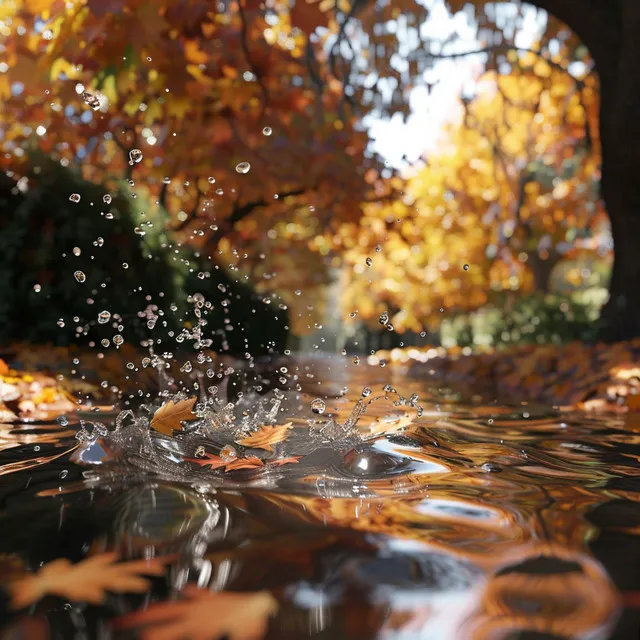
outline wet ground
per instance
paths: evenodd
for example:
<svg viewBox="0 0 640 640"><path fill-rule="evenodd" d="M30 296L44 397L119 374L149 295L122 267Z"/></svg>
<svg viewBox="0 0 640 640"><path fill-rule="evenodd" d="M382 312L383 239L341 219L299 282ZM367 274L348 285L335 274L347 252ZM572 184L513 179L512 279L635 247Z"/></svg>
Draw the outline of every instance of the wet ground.
<svg viewBox="0 0 640 640"><path fill-rule="evenodd" d="M343 358L287 363L287 376L296 373L301 392L289 384L276 422L294 424L285 450L295 463L225 472L184 460L193 455L186 440L167 438L156 444L166 453L157 470L137 461L137 451L114 446L108 435L91 445L76 440L77 424L0 425L0 576L5 586L17 570L30 574L59 557L75 562L115 549L123 560L156 556L171 558L165 575L153 579L146 593L112 593L95 605L51 593L17 611L6 593L0 600L6 638L137 638L136 626L116 623L129 613L173 599L190 582L202 590L252 593L268 589L278 603L278 611L268 621L267 637L289 639L444 638L639 638L640 629L640 575L640 419L629 417L598 417L527 404L480 403L439 395L424 384L384 369L346 364ZM215 637L216 600L200 611L198 633L170 626L145 628L146 638ZM378 396L358 422L359 436L342 437L325 429L328 419L344 425L366 385ZM404 397L419 394L422 414L382 389L389 384ZM321 415L309 409L314 397L323 397L327 407ZM112 431L113 415L101 420ZM237 633L230 638L263 637Z"/></svg>

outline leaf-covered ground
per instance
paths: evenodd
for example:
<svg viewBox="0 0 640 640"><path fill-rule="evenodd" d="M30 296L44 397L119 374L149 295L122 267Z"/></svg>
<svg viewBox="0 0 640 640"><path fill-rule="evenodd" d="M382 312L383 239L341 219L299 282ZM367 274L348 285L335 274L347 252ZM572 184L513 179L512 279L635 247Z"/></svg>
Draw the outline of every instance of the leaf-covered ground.
<svg viewBox="0 0 640 640"><path fill-rule="evenodd" d="M369 363L374 365L385 359L399 367L407 368L411 376L432 378L439 386L449 386L468 395L477 394L490 399L516 399L590 410L640 410L640 339L611 345L602 343L591 345L575 342L564 345L520 346L505 350L490 350L472 353L470 349L434 347L410 348L382 351L369 358Z"/></svg>

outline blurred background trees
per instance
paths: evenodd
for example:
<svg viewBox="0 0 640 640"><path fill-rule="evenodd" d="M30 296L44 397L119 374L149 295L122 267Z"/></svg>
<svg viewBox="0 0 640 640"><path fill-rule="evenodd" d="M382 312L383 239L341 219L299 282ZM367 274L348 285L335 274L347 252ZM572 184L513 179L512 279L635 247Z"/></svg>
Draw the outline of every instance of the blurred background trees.
<svg viewBox="0 0 640 640"><path fill-rule="evenodd" d="M435 340L442 325L444 341L483 344L530 340L535 342L592 339L612 260L610 223L600 196L603 145L599 74L607 55L622 55L609 40L622 0L605 15L581 16L572 0L560 2L554 17L523 2L430 2L304 1L107 0L67 1L15 0L0 5L0 101L0 162L4 173L0 225L3 283L1 340L99 341L94 312L98 303L122 315L125 339L136 342L148 336L146 309L153 304L166 315L153 325L172 332L187 314L186 296L200 290L218 305L219 315L208 321L218 349L239 352L283 347L287 330L298 336L345 324L343 339L354 330L393 336L393 342ZM629 298L633 257L623 248L612 287L616 308ZM438 136L428 135L415 122L421 108L445 104ZM629 337L640 318L629 312L622 325L608 324L607 337ZM384 146L374 133L381 123L394 123L392 144ZM603 19L601 35L594 32L592 19ZM494 309L510 319L496 325ZM72 275L80 268L87 282L77 282ZM30 329L21 319L38 316Z"/></svg>

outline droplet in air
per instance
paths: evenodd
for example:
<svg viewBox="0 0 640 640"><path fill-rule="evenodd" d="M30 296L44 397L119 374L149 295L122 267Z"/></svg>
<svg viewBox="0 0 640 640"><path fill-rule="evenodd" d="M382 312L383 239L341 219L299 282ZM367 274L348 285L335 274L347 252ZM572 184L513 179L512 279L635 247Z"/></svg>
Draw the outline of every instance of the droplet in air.
<svg viewBox="0 0 640 640"><path fill-rule="evenodd" d="M123 264L122 262L122 268L124 269L128 269L129 267L128 263L124 262Z"/></svg>
<svg viewBox="0 0 640 640"><path fill-rule="evenodd" d="M39 284L35 284L33 287L34 292L39 293L41 292L41 285Z"/></svg>
<svg viewBox="0 0 640 640"><path fill-rule="evenodd" d="M110 204L112 201L112 196L109 194L105 194L103 197L103 202L106 204Z"/></svg>
<svg viewBox="0 0 640 640"><path fill-rule="evenodd" d="M235 169L237 173L243 174L247 174L250 170L251 166L249 162L242 162L238 164L237 164Z"/></svg>
<svg viewBox="0 0 640 640"><path fill-rule="evenodd" d="M468 264L464 264L463 267L464 270L467 271L469 270L469 266Z"/></svg>
<svg viewBox="0 0 640 640"><path fill-rule="evenodd" d="M371 265L372 267L372 258L368 257L367 257L365 261L366 265L370 267Z"/></svg>
<svg viewBox="0 0 640 640"><path fill-rule="evenodd" d="M265 127L264 127L262 131L263 135L267 136L271 136L272 134L272 128L267 126Z"/></svg>
<svg viewBox="0 0 640 640"><path fill-rule="evenodd" d="M62 415L57 418L57 421L60 426L65 427L69 424L68 418L66 416Z"/></svg>
<svg viewBox="0 0 640 640"><path fill-rule="evenodd" d="M216 181L214 177L213 176L209 176L208 179L207 179L210 184L214 184Z"/></svg>
<svg viewBox="0 0 640 640"><path fill-rule="evenodd" d="M143 154L141 150L136 148L133 148L129 153L129 164L131 165L136 164L141 162L143 158Z"/></svg>
<svg viewBox="0 0 640 640"><path fill-rule="evenodd" d="M444 313L444 309L442 306L440 309L441 314L442 313Z"/></svg>
<svg viewBox="0 0 640 640"><path fill-rule="evenodd" d="M371 395L372 391L373 390L369 387L364 387L362 394L363 397L367 397Z"/></svg>
<svg viewBox="0 0 640 640"><path fill-rule="evenodd" d="M85 103L89 106L94 110L100 109L100 99L92 93L85 91L82 92L82 97Z"/></svg>
<svg viewBox="0 0 640 640"><path fill-rule="evenodd" d="M76 257L81 255L81 249L78 247L74 247L72 251L74 256L76 256Z"/></svg>
<svg viewBox="0 0 640 640"><path fill-rule="evenodd" d="M84 283L86 280L86 276L84 272L79 270L74 272L74 277L78 283Z"/></svg>
<svg viewBox="0 0 640 640"><path fill-rule="evenodd" d="M388 314L385 310L379 317L379 322L382 326L386 326L387 325L389 320Z"/></svg>
<svg viewBox="0 0 640 640"><path fill-rule="evenodd" d="M107 339L105 338L101 340L101 345L106 348L110 345L110 341Z"/></svg>
<svg viewBox="0 0 640 640"><path fill-rule="evenodd" d="M107 310L104 310L98 313L98 323L100 324L104 324L108 323L111 317L111 313Z"/></svg>
<svg viewBox="0 0 640 640"><path fill-rule="evenodd" d="M74 193L72 193L69 198L70 201L74 203L78 203L81 201L81 197L80 194Z"/></svg>
<svg viewBox="0 0 640 640"><path fill-rule="evenodd" d="M61 318L57 321L57 325L62 328L63 327L65 326L65 323L63 319Z"/></svg>
<svg viewBox="0 0 640 640"><path fill-rule="evenodd" d="M113 338L113 343L119 346L123 344L124 340L123 336L116 334Z"/></svg>
<svg viewBox="0 0 640 640"><path fill-rule="evenodd" d="M311 403L311 409L314 413L319 414L323 414L326 409L326 403L322 399L316 398Z"/></svg>

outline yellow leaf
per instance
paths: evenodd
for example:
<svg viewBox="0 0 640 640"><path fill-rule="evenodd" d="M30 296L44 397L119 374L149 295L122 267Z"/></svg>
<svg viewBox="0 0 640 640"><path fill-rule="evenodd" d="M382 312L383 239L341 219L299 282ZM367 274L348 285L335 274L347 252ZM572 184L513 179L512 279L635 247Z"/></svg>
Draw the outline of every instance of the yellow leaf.
<svg viewBox="0 0 640 640"><path fill-rule="evenodd" d="M195 419L195 417L192 410L196 401L195 397L175 402L171 400L159 408L154 415L151 421L151 427L163 434L170 435L173 430L180 430L182 427L181 422Z"/></svg>
<svg viewBox="0 0 640 640"><path fill-rule="evenodd" d="M260 448L269 451L273 451L272 445L285 440L289 431L292 427L292 423L286 423L285 425L265 426L253 434L237 442L245 447Z"/></svg>

